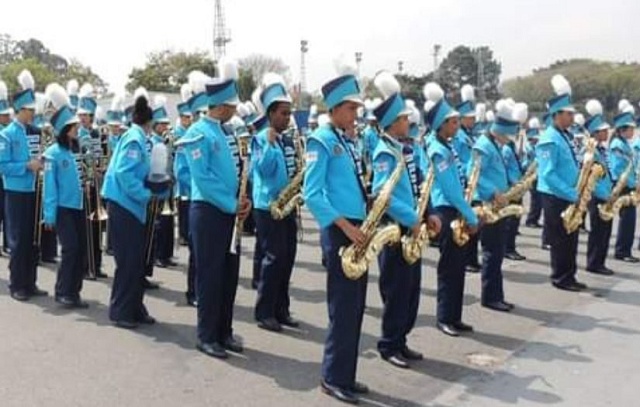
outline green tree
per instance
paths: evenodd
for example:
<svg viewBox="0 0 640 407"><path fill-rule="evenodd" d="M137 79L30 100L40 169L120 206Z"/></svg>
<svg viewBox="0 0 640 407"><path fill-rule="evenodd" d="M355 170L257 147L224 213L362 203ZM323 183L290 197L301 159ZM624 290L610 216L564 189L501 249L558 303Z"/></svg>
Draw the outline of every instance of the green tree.
<svg viewBox="0 0 640 407"><path fill-rule="evenodd" d="M246 101L251 100L252 93L255 91L256 85L254 78L251 73L251 72L244 69L239 69L238 87L239 97L241 101Z"/></svg>
<svg viewBox="0 0 640 407"><path fill-rule="evenodd" d="M452 101L456 103L460 101L459 89L466 84L470 84L476 87L476 95L479 99L494 100L498 98L500 94L498 87L502 70L501 64L494 58L492 50L488 47L484 46L476 48L472 48L460 45L452 50L441 63L438 70L439 82ZM483 80L481 84L478 77L479 73L478 64L482 63Z"/></svg>
<svg viewBox="0 0 640 407"><path fill-rule="evenodd" d="M169 50L158 51L147 55L147 62L143 68L134 68L129 75L129 80L126 87L131 92L141 85L150 91L165 92L177 92L182 84L187 83L188 73L194 70L199 70L210 76L215 76L216 70L214 61L209 56L206 52L186 52L182 51L176 52Z"/></svg>
<svg viewBox="0 0 640 407"><path fill-rule="evenodd" d="M55 82L59 80L59 76L42 63L32 58L29 59L17 60L4 65L0 67L0 76L6 83L9 90L10 94L17 92L20 88L16 78L22 70L25 69L29 70L33 76L35 81L36 91L43 91L49 83Z"/></svg>

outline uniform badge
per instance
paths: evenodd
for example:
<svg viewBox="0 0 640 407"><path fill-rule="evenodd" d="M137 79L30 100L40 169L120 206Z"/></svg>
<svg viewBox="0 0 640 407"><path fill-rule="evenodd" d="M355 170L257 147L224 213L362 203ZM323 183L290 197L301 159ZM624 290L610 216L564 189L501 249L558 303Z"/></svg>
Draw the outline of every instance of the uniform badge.
<svg viewBox="0 0 640 407"><path fill-rule="evenodd" d="M127 153L127 157L131 159L135 160L139 159L140 155L139 151L135 149L129 149Z"/></svg>
<svg viewBox="0 0 640 407"><path fill-rule="evenodd" d="M199 148L196 149L191 152L191 153L193 160L197 160L201 158L202 156L202 154Z"/></svg>
<svg viewBox="0 0 640 407"><path fill-rule="evenodd" d="M374 167L374 171L377 173L385 173L389 171L389 166L388 162L384 161L383 162L377 163Z"/></svg>
<svg viewBox="0 0 640 407"><path fill-rule="evenodd" d="M450 164L448 161L449 160L442 160L437 166L439 172L443 172L448 169Z"/></svg>
<svg viewBox="0 0 640 407"><path fill-rule="evenodd" d="M306 163L311 163L316 162L318 158L318 154L317 151L308 151L305 155L305 159Z"/></svg>
<svg viewBox="0 0 640 407"><path fill-rule="evenodd" d="M334 145L333 154L336 155L341 155L343 151L342 147L338 145L336 145L335 147Z"/></svg>

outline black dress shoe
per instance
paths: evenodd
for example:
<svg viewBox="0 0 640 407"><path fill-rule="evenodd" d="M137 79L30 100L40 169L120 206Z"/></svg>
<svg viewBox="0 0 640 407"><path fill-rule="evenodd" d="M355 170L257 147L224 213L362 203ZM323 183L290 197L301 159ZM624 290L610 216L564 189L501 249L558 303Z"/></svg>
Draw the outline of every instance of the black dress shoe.
<svg viewBox="0 0 640 407"><path fill-rule="evenodd" d="M54 258L44 258L40 261L44 264L48 264L53 265L57 264L57 260Z"/></svg>
<svg viewBox="0 0 640 407"><path fill-rule="evenodd" d="M274 318L266 318L268 319L263 319L258 321L258 326L259 328L274 332L280 332L282 331L282 327L280 323Z"/></svg>
<svg viewBox="0 0 640 407"><path fill-rule="evenodd" d="M187 294L186 295L187 305L191 307L197 307L197 301L195 295Z"/></svg>
<svg viewBox="0 0 640 407"><path fill-rule="evenodd" d="M512 310L516 307L515 306L514 304L503 300L502 302L508 307L509 307L511 311Z"/></svg>
<svg viewBox="0 0 640 407"><path fill-rule="evenodd" d="M168 266L168 264L164 261L160 260L156 260L155 262L155 266L159 268L167 268Z"/></svg>
<svg viewBox="0 0 640 407"><path fill-rule="evenodd" d="M322 392L342 402L350 404L358 404L359 398L350 390L336 386L331 385L327 383L323 380L321 383L321 388Z"/></svg>
<svg viewBox="0 0 640 407"><path fill-rule="evenodd" d="M178 266L178 263L171 259L167 259L169 260L166 260L166 264L170 267L174 267Z"/></svg>
<svg viewBox="0 0 640 407"><path fill-rule="evenodd" d="M184 238L180 237L182 238L179 238L179 245L182 246L188 246L188 240Z"/></svg>
<svg viewBox="0 0 640 407"><path fill-rule="evenodd" d="M397 354L382 356L383 359L392 365L399 368L406 369L410 368L410 366L408 362L403 357L400 353L397 353Z"/></svg>
<svg viewBox="0 0 640 407"><path fill-rule="evenodd" d="M64 308L69 309L84 309L89 308L89 304L85 302L78 298L74 298L65 296L56 296L54 300Z"/></svg>
<svg viewBox="0 0 640 407"><path fill-rule="evenodd" d="M575 285L575 283L559 283L553 282L552 284L555 288L566 291L574 292L578 292L582 290L579 286Z"/></svg>
<svg viewBox="0 0 640 407"><path fill-rule="evenodd" d="M287 316L282 318L277 318L277 320L281 325L286 326L292 328L298 328L300 324L299 322L294 319L291 316Z"/></svg>
<svg viewBox="0 0 640 407"><path fill-rule="evenodd" d="M195 346L198 350L208 356L220 359L224 359L228 358L228 354L226 350L225 350L223 346L217 343L199 343Z"/></svg>
<svg viewBox="0 0 640 407"><path fill-rule="evenodd" d="M601 267L601 268L590 269L586 269L586 271L591 273L596 274L608 276L612 275L615 273L613 271L605 267Z"/></svg>
<svg viewBox="0 0 640 407"><path fill-rule="evenodd" d="M452 324L455 329L461 332L473 332L473 327L470 325L466 324L462 322L456 322Z"/></svg>
<svg viewBox="0 0 640 407"><path fill-rule="evenodd" d="M483 304L482 303L483 307L488 308L492 310L503 312L508 312L512 310L512 308L508 305L502 301L497 301L495 302L487 303Z"/></svg>
<svg viewBox="0 0 640 407"><path fill-rule="evenodd" d="M543 244L541 247L542 250L549 251L551 249L551 245L549 244Z"/></svg>
<svg viewBox="0 0 640 407"><path fill-rule="evenodd" d="M522 255L516 251L513 252L505 254L505 258L506 258L513 261L521 261L526 260L526 257Z"/></svg>
<svg viewBox="0 0 640 407"><path fill-rule="evenodd" d="M89 274L85 274L84 277L85 280L91 281L95 281L97 280L97 276L93 276Z"/></svg>
<svg viewBox="0 0 640 407"><path fill-rule="evenodd" d="M585 290L589 287L586 284L576 281L572 283L581 290Z"/></svg>
<svg viewBox="0 0 640 407"><path fill-rule="evenodd" d="M418 360L423 360L423 354L421 353L411 349L407 346L406 346L402 349L401 354L404 359L417 361Z"/></svg>
<svg viewBox="0 0 640 407"><path fill-rule="evenodd" d="M114 254L114 253L113 249L108 249L105 251L106 255L111 256L115 255Z"/></svg>
<svg viewBox="0 0 640 407"><path fill-rule="evenodd" d="M364 384L356 381L351 388L352 392L358 394L366 394L370 391L368 387Z"/></svg>
<svg viewBox="0 0 640 407"><path fill-rule="evenodd" d="M139 324L137 322L131 321L121 320L117 320L112 323L117 327L130 330L138 328Z"/></svg>
<svg viewBox="0 0 640 407"><path fill-rule="evenodd" d="M137 319L137 322L141 324L150 325L156 324L157 322L157 320L155 318L148 314L145 314Z"/></svg>
<svg viewBox="0 0 640 407"><path fill-rule="evenodd" d="M48 292L44 290L39 289L38 287L35 287L33 288L27 292L29 296L34 297L40 297L47 296L48 294Z"/></svg>
<svg viewBox="0 0 640 407"><path fill-rule="evenodd" d="M236 353L242 353L244 350L242 343L238 341L234 338L233 337L229 337L224 341L223 346L226 350Z"/></svg>
<svg viewBox="0 0 640 407"><path fill-rule="evenodd" d="M96 275L96 278L108 278L108 275L102 271L98 271Z"/></svg>
<svg viewBox="0 0 640 407"><path fill-rule="evenodd" d="M640 259L637 258L633 256L615 256L616 259L624 262L631 263L636 263L640 262Z"/></svg>
<svg viewBox="0 0 640 407"><path fill-rule="evenodd" d="M443 333L449 336L453 337L457 337L461 334L460 333L452 324L447 324L438 322L437 324L437 328Z"/></svg>
<svg viewBox="0 0 640 407"><path fill-rule="evenodd" d="M147 290L155 290L160 288L159 284L156 283L151 281L146 278L144 278L143 284L143 288Z"/></svg>
<svg viewBox="0 0 640 407"><path fill-rule="evenodd" d="M543 227L538 223L528 222L524 225L527 227L532 228L539 228Z"/></svg>
<svg viewBox="0 0 640 407"><path fill-rule="evenodd" d="M465 270L469 273L479 273L481 269L481 265L479 264L470 264L472 265L467 265Z"/></svg>
<svg viewBox="0 0 640 407"><path fill-rule="evenodd" d="M30 298L29 294L24 290L19 290L11 293L11 297L15 300L22 302L28 301Z"/></svg>

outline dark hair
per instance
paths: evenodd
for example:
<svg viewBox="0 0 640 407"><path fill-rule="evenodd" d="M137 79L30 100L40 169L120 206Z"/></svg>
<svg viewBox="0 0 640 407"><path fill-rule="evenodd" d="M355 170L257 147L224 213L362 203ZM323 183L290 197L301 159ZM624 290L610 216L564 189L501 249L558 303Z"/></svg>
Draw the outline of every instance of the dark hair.
<svg viewBox="0 0 640 407"><path fill-rule="evenodd" d="M139 96L136 100L133 109L132 118L132 122L136 124L141 126L146 124L151 121L153 116L153 112L151 108L147 99L143 96Z"/></svg>
<svg viewBox="0 0 640 407"><path fill-rule="evenodd" d="M58 144L67 149L71 149L72 145L71 144L71 140L69 136L69 133L73 126L77 125L75 124L67 124L58 135L57 140Z"/></svg>

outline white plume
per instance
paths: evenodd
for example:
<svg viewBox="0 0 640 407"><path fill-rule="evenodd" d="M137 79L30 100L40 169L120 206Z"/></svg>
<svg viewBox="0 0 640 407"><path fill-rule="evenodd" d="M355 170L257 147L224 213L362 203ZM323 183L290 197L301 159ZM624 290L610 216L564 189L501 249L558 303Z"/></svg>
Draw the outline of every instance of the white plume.
<svg viewBox="0 0 640 407"><path fill-rule="evenodd" d="M486 119L486 104L482 103L478 103L476 106L475 111L476 120L480 122L484 122Z"/></svg>
<svg viewBox="0 0 640 407"><path fill-rule="evenodd" d="M26 70L21 71L17 78L18 81L23 90L31 89L32 91L35 87L35 82L31 72L25 69Z"/></svg>
<svg viewBox="0 0 640 407"><path fill-rule="evenodd" d="M0 81L0 100L8 100L8 91L6 83L4 81Z"/></svg>
<svg viewBox="0 0 640 407"><path fill-rule="evenodd" d="M315 104L314 104L310 106L310 116L314 116L318 114L318 106Z"/></svg>
<svg viewBox="0 0 640 407"><path fill-rule="evenodd" d="M436 102L429 100L427 100L424 104L423 109L427 114L436 104Z"/></svg>
<svg viewBox="0 0 640 407"><path fill-rule="evenodd" d="M218 62L218 66L219 78L224 81L231 80L238 80L238 64L236 60L225 57L222 57Z"/></svg>
<svg viewBox="0 0 640 407"><path fill-rule="evenodd" d="M79 91L79 84L77 80L76 79L72 79L67 82L66 87L66 91L69 96L77 96Z"/></svg>
<svg viewBox="0 0 640 407"><path fill-rule="evenodd" d="M37 114L44 114L47 102L47 99L44 93L39 92L35 92L35 107L36 105L35 112Z"/></svg>
<svg viewBox="0 0 640 407"><path fill-rule="evenodd" d="M318 118L318 125L320 126L324 126L330 123L330 117L326 114L321 114Z"/></svg>
<svg viewBox="0 0 640 407"><path fill-rule="evenodd" d="M158 109L162 107L166 108L167 100L167 98L163 95L156 95L154 99L154 109Z"/></svg>
<svg viewBox="0 0 640 407"><path fill-rule="evenodd" d="M364 117L364 114L365 110L363 106L359 106L357 110L357 117L360 118Z"/></svg>
<svg viewBox="0 0 640 407"><path fill-rule="evenodd" d="M181 99L183 102L187 102L191 97L192 95L192 91L191 86L187 83L186 83L182 85L180 89Z"/></svg>
<svg viewBox="0 0 640 407"><path fill-rule="evenodd" d="M364 104L365 110L369 111L372 110L372 105L373 101L369 98L367 98L366 100L365 98Z"/></svg>
<svg viewBox="0 0 640 407"><path fill-rule="evenodd" d="M248 101L244 103L244 104L248 112L248 115L252 115L257 114L256 108L252 102L250 101Z"/></svg>
<svg viewBox="0 0 640 407"><path fill-rule="evenodd" d="M439 102L444 96L444 92L442 88L438 84L434 82L430 82L425 85L423 89L423 94L427 101L431 101L435 103Z"/></svg>
<svg viewBox="0 0 640 407"><path fill-rule="evenodd" d="M336 73L340 76L353 75L357 75L357 67L352 60L344 55L340 55L339 57L334 60L334 66Z"/></svg>
<svg viewBox="0 0 640 407"><path fill-rule="evenodd" d="M580 126L584 126L585 122L585 119L583 115L579 113L574 115L574 123Z"/></svg>
<svg viewBox="0 0 640 407"><path fill-rule="evenodd" d="M486 112L486 118L487 122L491 122L495 121L495 115L493 111L491 110L490 110Z"/></svg>
<svg viewBox="0 0 640 407"><path fill-rule="evenodd" d="M270 72L266 73L265 73L262 79L262 87L265 89L270 86L276 84L280 84L285 87L285 82L283 77L276 73Z"/></svg>
<svg viewBox="0 0 640 407"><path fill-rule="evenodd" d="M534 117L530 119L528 123L528 128L531 129L540 129L540 122L538 118L536 117Z"/></svg>
<svg viewBox="0 0 640 407"><path fill-rule="evenodd" d="M70 100L68 95L64 88L60 84L56 83L51 83L46 87L45 91L46 99L51 102L56 111L66 105L70 105Z"/></svg>
<svg viewBox="0 0 640 407"><path fill-rule="evenodd" d="M246 117L250 114L246 105L247 104L240 104L237 106L236 113L242 118Z"/></svg>
<svg viewBox="0 0 640 407"><path fill-rule="evenodd" d="M625 110L631 103L626 99L621 99L618 104L618 109L620 113L625 112Z"/></svg>
<svg viewBox="0 0 640 407"><path fill-rule="evenodd" d="M389 98L392 95L400 92L401 89L400 84L393 74L387 71L382 71L375 76L374 81L375 86L385 98Z"/></svg>
<svg viewBox="0 0 640 407"><path fill-rule="evenodd" d="M95 97L94 86L88 83L84 83L80 89L79 93L79 97Z"/></svg>
<svg viewBox="0 0 640 407"><path fill-rule="evenodd" d="M96 121L100 121L106 119L106 112L101 106L97 106L96 109L95 113L95 117Z"/></svg>
<svg viewBox="0 0 640 407"><path fill-rule="evenodd" d="M376 108L382 104L383 100L381 98L377 97L378 98L374 98L372 102L372 110Z"/></svg>
<svg viewBox="0 0 640 407"><path fill-rule="evenodd" d="M261 96L262 91L261 87L257 87L252 94L252 101L254 105L256 108L257 113L260 114L264 113L264 107L261 101L260 94Z"/></svg>
<svg viewBox="0 0 640 407"><path fill-rule="evenodd" d="M513 120L521 124L525 123L527 119L529 114L528 109L528 107L526 103L516 103L514 107L513 108Z"/></svg>
<svg viewBox="0 0 640 407"><path fill-rule="evenodd" d="M407 99L406 98L405 103L408 108L415 108L416 106L415 101L411 99Z"/></svg>
<svg viewBox="0 0 640 407"><path fill-rule="evenodd" d="M630 105L625 106L621 112L622 113L631 113L631 115L635 116L635 109L633 105L629 104Z"/></svg>
<svg viewBox="0 0 640 407"><path fill-rule="evenodd" d="M564 95L566 94L571 95L572 92L570 84L564 76L560 75L554 75L551 81L552 86L556 95Z"/></svg>
<svg viewBox="0 0 640 407"><path fill-rule="evenodd" d="M597 100L596 99L592 99L587 102L587 103L585 107L586 110L589 115L592 116L598 115L603 113L603 107L601 103Z"/></svg>
<svg viewBox="0 0 640 407"><path fill-rule="evenodd" d="M410 123L419 124L420 122L420 112L415 105L411 106L407 103L407 107L411 109L411 111L408 118Z"/></svg>
<svg viewBox="0 0 640 407"><path fill-rule="evenodd" d="M205 92L206 88L206 84L210 81L211 78L202 72L197 70L189 73L188 76L188 83L192 90L194 94Z"/></svg>
<svg viewBox="0 0 640 407"><path fill-rule="evenodd" d="M475 101L475 94L473 86L467 84L461 87L461 98L462 102L473 101L471 102Z"/></svg>
<svg viewBox="0 0 640 407"><path fill-rule="evenodd" d="M142 96L143 97L150 103L150 99L149 95L147 91L144 87L138 87L134 92L133 98L134 102L140 97Z"/></svg>
<svg viewBox="0 0 640 407"><path fill-rule="evenodd" d="M503 99L502 99L497 102L495 106L496 112L496 116L504 119L511 120L513 115L513 106L507 100Z"/></svg>
<svg viewBox="0 0 640 407"><path fill-rule="evenodd" d="M123 111L124 109L124 98L125 100L124 94L120 93L119 93L115 95L111 102L111 105L110 110L113 111Z"/></svg>

